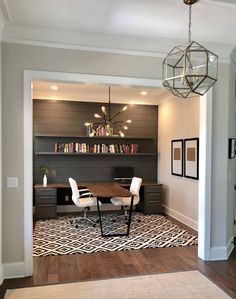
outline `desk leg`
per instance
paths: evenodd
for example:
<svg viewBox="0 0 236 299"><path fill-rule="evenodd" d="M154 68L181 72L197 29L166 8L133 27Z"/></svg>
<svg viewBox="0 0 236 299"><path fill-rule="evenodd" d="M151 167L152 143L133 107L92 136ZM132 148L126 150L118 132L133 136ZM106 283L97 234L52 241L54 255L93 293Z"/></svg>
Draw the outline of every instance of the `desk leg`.
<svg viewBox="0 0 236 299"><path fill-rule="evenodd" d="M133 204L134 196L131 197L131 202L130 207L128 223L127 232L125 233L106 234L104 236L102 226L102 221L100 213L99 204L98 207L99 218L101 230L101 236L104 237L116 237L129 236L130 227L131 223L132 213Z"/></svg>
<svg viewBox="0 0 236 299"><path fill-rule="evenodd" d="M97 207L99 219L100 227L101 231L101 235L103 238L103 233L102 222L100 208L99 204L99 200L97 197Z"/></svg>
<svg viewBox="0 0 236 299"><path fill-rule="evenodd" d="M127 231L127 237L129 234L131 221L132 213L133 204L134 196L132 196L131 199L130 209L129 214L128 224Z"/></svg>

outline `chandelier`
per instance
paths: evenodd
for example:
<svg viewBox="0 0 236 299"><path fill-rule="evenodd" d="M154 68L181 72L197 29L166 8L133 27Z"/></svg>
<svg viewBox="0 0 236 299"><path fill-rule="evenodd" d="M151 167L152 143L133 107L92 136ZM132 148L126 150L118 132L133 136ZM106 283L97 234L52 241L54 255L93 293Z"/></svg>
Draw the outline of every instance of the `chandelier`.
<svg viewBox="0 0 236 299"><path fill-rule="evenodd" d="M191 25L192 5L198 0L183 0L184 4L189 5L189 18L188 43L175 47L171 50L163 61L162 76L163 86L172 92L173 95L184 98L195 97L199 95L203 95L214 85L217 80L218 70L218 56L195 41L191 41Z"/></svg>
<svg viewBox="0 0 236 299"><path fill-rule="evenodd" d="M118 136L123 137L125 136L124 131L124 130L128 130L128 124L132 123L132 120L124 120L126 121L115 120L118 115L129 108L128 107L127 105L123 106L122 109L112 116L111 115L110 91L110 85L109 87L109 94L108 111L107 111L105 106L101 106L101 113L96 113L95 112L94 117L101 120L97 122L85 122L84 124L86 128L87 134L87 135L91 137L96 136Z"/></svg>

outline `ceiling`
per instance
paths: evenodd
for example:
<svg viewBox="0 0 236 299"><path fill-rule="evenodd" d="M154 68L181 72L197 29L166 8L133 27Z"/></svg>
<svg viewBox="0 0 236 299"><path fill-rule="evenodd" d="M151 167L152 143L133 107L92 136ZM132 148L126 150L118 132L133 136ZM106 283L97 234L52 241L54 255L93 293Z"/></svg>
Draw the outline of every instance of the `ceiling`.
<svg viewBox="0 0 236 299"><path fill-rule="evenodd" d="M33 99L52 100L66 100L73 101L96 102L109 102L109 86L111 87L110 98L112 103L144 104L159 105L164 99L168 99L170 97L170 93L166 89L162 88L156 88L131 86L110 84L111 85L92 83L69 83L55 82L37 81L33 81ZM57 86L58 90L52 90L51 87L53 86ZM146 95L141 95L141 91L146 91Z"/></svg>
<svg viewBox="0 0 236 299"><path fill-rule="evenodd" d="M174 46L187 40L188 30L188 6L184 4L182 0L106 0L19 0L0 0L0 24L2 31L2 40L7 42L73 48L114 53L124 53L151 56L164 56ZM201 43L220 56L220 59L228 59L230 53L236 44L236 34L231 34L232 29L236 28L236 0L199 0L192 8L192 38ZM82 101L108 101L108 86L99 84L76 84L56 82L34 82L34 98L43 99ZM150 104L158 104L167 92L161 88L145 88L147 95L143 96L139 94L144 87L121 86L113 85L111 91L111 102ZM53 84L58 86L58 90L54 91L49 88Z"/></svg>
<svg viewBox="0 0 236 299"><path fill-rule="evenodd" d="M3 41L24 43L43 44L65 47L77 47L82 49L111 52L121 52L150 55L154 56L163 55L174 46L187 40L188 26L188 7L180 0L97 0L19 0L0 0L0 15ZM236 0L199 0L192 8L193 12L192 21L192 39L202 43L215 52L223 59L228 57L229 53L236 45L236 34L232 34L236 26Z"/></svg>

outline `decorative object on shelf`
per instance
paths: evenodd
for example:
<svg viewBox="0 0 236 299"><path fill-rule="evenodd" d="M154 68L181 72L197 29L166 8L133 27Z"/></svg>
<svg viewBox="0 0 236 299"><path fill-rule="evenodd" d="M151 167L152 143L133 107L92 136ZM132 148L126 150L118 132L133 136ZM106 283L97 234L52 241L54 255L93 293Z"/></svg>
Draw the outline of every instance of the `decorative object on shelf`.
<svg viewBox="0 0 236 299"><path fill-rule="evenodd" d="M128 125L132 122L129 118L129 120L121 121L115 121L115 119L119 114L128 109L128 106L126 105L117 113L113 116L111 116L111 112L110 93L110 85L109 88L109 97L108 110L107 112L105 106L102 106L101 109L102 114L96 113L94 115L95 118L101 119L101 121L99 122L85 122L84 124L86 128L86 131L87 135L91 137L96 136L115 136L117 132L121 138L125 136L123 130L128 130Z"/></svg>
<svg viewBox="0 0 236 299"><path fill-rule="evenodd" d="M229 138L229 159L235 158L236 154L236 139L234 138Z"/></svg>
<svg viewBox="0 0 236 299"><path fill-rule="evenodd" d="M203 95L214 85L217 80L218 72L218 56L195 41L191 41L191 23L192 5L198 0L182 0L185 4L189 5L189 20L188 43L174 47L167 55L163 62L162 77L164 87L171 91L173 95L184 98L197 97L195 96Z"/></svg>
<svg viewBox="0 0 236 299"><path fill-rule="evenodd" d="M47 178L49 175L51 171L51 167L47 164L43 165L40 166L40 171L43 175L43 186L46 187L47 185Z"/></svg>
<svg viewBox="0 0 236 299"><path fill-rule="evenodd" d="M46 187L47 185L47 178L46 174L44 174L43 179L43 186Z"/></svg>
<svg viewBox="0 0 236 299"><path fill-rule="evenodd" d="M184 139L184 175L185 177L194 179L198 180L199 176L199 138L192 138L188 139Z"/></svg>
<svg viewBox="0 0 236 299"><path fill-rule="evenodd" d="M171 143L171 173L172 175L183 176L183 139L179 139L177 140L172 140Z"/></svg>

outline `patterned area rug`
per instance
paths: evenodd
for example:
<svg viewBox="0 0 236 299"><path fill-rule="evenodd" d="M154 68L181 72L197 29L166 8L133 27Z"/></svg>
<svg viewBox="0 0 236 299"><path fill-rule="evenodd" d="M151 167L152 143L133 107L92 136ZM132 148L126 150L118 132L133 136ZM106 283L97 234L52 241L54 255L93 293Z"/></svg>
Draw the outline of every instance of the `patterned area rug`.
<svg viewBox="0 0 236 299"><path fill-rule="evenodd" d="M99 223L95 227L91 226L88 222L80 223L78 229L69 221L78 217L72 216L59 216L54 219L37 221L35 227L33 237L33 256L42 256L85 253L127 250L148 248L169 247L193 245L197 245L197 236L191 234L166 218L165 216L159 215L145 215L138 213L133 213L130 233L129 237L116 237L102 238ZM121 217L116 214L108 214L102 217L104 234L111 233L126 232L127 226ZM93 219L96 220L95 215Z"/></svg>

